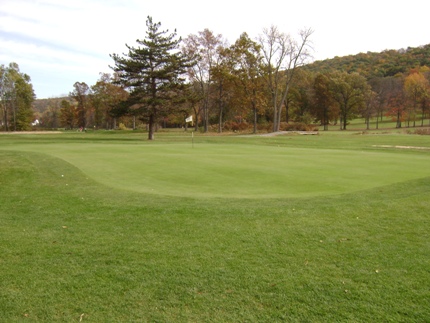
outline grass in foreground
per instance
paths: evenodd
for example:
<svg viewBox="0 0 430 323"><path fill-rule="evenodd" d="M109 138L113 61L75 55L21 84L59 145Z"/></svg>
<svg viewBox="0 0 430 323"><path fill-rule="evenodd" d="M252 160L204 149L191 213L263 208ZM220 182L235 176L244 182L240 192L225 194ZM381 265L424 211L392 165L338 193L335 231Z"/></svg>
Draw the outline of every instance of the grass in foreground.
<svg viewBox="0 0 430 323"><path fill-rule="evenodd" d="M58 138L42 144L35 139L18 139L13 150L2 150L0 157L0 321L10 322L33 321L75 321L92 322L145 321L149 322L228 321L309 321L316 322L339 321L425 321L429 319L428 309L430 269L428 240L430 181L427 176L331 196L301 196L285 198L245 198L165 196L112 188L101 184L73 165L47 154L51 145L66 145ZM279 145L315 146L311 138L272 138L264 144ZM387 152L394 158L428 156L427 152L397 151ZM347 138L356 144L343 147L352 151L368 147L368 143ZM341 141L323 139L319 146L342 146ZM39 153L19 150L17 146L19 140L24 150L31 146L44 151ZM83 151L90 138L82 142Z"/></svg>

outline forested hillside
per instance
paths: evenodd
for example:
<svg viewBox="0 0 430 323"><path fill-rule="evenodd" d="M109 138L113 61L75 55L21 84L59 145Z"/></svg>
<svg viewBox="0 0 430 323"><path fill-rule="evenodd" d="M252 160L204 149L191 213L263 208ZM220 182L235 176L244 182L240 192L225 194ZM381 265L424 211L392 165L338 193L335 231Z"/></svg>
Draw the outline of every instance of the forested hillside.
<svg viewBox="0 0 430 323"><path fill-rule="evenodd" d="M333 58L315 62L304 66L306 70L314 72L326 72L336 70L350 73L357 72L368 78L377 77L386 77L393 76L399 73L405 73L414 68L425 66L430 67L430 44L419 47L395 50L388 50L378 53L374 52L360 53L359 54Z"/></svg>

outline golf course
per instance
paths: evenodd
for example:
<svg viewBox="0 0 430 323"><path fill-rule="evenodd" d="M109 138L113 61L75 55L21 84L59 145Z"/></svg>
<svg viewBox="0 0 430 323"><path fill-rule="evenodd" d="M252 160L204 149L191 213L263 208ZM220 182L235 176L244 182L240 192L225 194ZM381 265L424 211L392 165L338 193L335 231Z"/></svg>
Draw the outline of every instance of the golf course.
<svg viewBox="0 0 430 323"><path fill-rule="evenodd" d="M157 132L154 140L148 141L145 134L136 130L14 134L0 134L0 322L430 322L430 136L407 133L398 129L367 131L321 131L316 135L289 133L268 136L231 134L211 135L178 129Z"/></svg>

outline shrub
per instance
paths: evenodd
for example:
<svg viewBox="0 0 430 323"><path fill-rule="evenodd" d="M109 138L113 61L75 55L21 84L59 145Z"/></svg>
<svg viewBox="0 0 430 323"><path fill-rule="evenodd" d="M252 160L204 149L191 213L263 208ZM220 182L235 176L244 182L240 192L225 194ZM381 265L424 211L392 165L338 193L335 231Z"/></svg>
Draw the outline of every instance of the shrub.
<svg viewBox="0 0 430 323"><path fill-rule="evenodd" d="M280 129L280 130L285 131L308 131L309 129L308 125L302 122L297 122L291 123L281 122Z"/></svg>
<svg viewBox="0 0 430 323"><path fill-rule="evenodd" d="M127 128L123 123L119 123L118 130L127 130Z"/></svg>
<svg viewBox="0 0 430 323"><path fill-rule="evenodd" d="M430 128L420 128L422 129L417 129L415 130L415 134L422 135L430 135Z"/></svg>
<svg viewBox="0 0 430 323"><path fill-rule="evenodd" d="M223 129L227 131L243 131L249 129L250 125L246 122L227 121L227 122L224 123L224 125Z"/></svg>

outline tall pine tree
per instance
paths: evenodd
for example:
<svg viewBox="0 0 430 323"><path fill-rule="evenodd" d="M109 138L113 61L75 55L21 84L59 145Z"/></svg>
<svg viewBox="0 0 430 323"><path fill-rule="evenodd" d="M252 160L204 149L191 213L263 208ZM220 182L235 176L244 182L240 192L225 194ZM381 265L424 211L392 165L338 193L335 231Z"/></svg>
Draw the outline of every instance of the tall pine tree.
<svg viewBox="0 0 430 323"><path fill-rule="evenodd" d="M180 77L185 73L187 68L192 65L191 60L180 52L179 47L181 40L176 37L176 32L169 34L168 30L160 31L161 23L154 23L149 15L146 22L147 30L145 40L137 40L138 47L133 47L126 44L129 52L120 56L116 54L109 55L115 61L115 66L111 67L119 76L118 83L122 85L130 90L130 96L126 103L129 108L133 107L134 113L138 112L141 117L145 118L149 125L148 139L153 141L155 125L159 118L167 115L172 106L172 102L177 98L178 93L183 87L185 79Z"/></svg>

